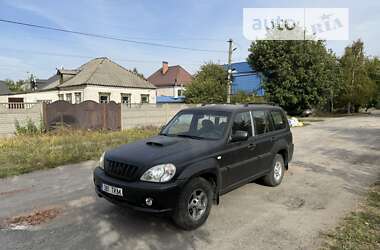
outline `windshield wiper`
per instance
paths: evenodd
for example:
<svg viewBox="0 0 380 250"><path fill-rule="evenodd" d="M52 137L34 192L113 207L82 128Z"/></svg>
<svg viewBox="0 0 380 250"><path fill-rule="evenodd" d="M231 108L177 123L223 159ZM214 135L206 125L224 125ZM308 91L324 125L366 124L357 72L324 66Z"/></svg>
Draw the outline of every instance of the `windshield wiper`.
<svg viewBox="0 0 380 250"><path fill-rule="evenodd" d="M183 134L176 134L176 136L180 137L184 137L194 139L200 140L202 139L206 139L203 137L193 135Z"/></svg>

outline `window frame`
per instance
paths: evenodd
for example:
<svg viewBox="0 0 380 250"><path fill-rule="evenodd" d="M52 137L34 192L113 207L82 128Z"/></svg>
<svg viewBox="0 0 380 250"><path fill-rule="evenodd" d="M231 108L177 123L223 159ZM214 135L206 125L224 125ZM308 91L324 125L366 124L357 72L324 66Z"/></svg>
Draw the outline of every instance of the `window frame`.
<svg viewBox="0 0 380 250"><path fill-rule="evenodd" d="M80 92L75 92L74 95L74 103L77 104L81 103L82 101L82 93ZM79 102L77 102L77 98L79 95Z"/></svg>
<svg viewBox="0 0 380 250"><path fill-rule="evenodd" d="M98 93L99 95L99 103L104 103L102 104L110 103L110 99L111 93L107 92L100 92ZM102 102L101 99L102 96L106 96L107 98L107 102Z"/></svg>
<svg viewBox="0 0 380 250"><path fill-rule="evenodd" d="M131 95L132 97L131 93L121 93L121 102L122 104L126 104L128 105L132 104ZM124 102L123 99L123 97L128 97L128 102Z"/></svg>
<svg viewBox="0 0 380 250"><path fill-rule="evenodd" d="M143 104L149 104L150 102L150 94L141 94L140 97L140 103ZM143 97L147 97L147 102L143 102Z"/></svg>
<svg viewBox="0 0 380 250"><path fill-rule="evenodd" d="M72 104L73 103L72 100L72 93L66 93L65 95L65 99L68 103ZM70 98L70 102L69 100Z"/></svg>

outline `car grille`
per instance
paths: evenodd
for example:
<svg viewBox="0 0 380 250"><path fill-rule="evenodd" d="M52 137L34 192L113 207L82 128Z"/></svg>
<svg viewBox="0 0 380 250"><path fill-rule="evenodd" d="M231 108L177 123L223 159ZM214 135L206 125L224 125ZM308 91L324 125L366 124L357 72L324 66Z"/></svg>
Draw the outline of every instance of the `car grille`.
<svg viewBox="0 0 380 250"><path fill-rule="evenodd" d="M106 174L112 177L129 181L135 180L138 167L124 163L111 160L106 160L105 163L105 170Z"/></svg>

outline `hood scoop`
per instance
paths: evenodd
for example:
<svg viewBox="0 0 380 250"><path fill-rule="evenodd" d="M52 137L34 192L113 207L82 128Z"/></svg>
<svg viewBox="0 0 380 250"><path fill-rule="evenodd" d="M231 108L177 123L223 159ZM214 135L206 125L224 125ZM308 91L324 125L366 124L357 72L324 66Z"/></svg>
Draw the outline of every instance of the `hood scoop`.
<svg viewBox="0 0 380 250"><path fill-rule="evenodd" d="M167 146L175 144L179 142L179 140L174 138L167 138L159 137L157 138L153 138L146 142L146 144L152 146L156 146L160 147Z"/></svg>
<svg viewBox="0 0 380 250"><path fill-rule="evenodd" d="M161 143L160 143L152 141L150 141L146 142L147 145L154 146L161 146L159 147L165 146Z"/></svg>

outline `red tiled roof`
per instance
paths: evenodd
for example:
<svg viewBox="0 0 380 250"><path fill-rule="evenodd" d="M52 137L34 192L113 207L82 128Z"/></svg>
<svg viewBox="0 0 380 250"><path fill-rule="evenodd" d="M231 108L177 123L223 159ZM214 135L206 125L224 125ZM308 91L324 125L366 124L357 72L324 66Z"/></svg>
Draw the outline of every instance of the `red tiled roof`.
<svg viewBox="0 0 380 250"><path fill-rule="evenodd" d="M153 84L158 87L163 86L186 85L187 85L191 83L192 78L191 74L186 71L185 69L178 65L174 66L172 66L168 67L168 71L164 74L162 72L162 67L146 79Z"/></svg>

